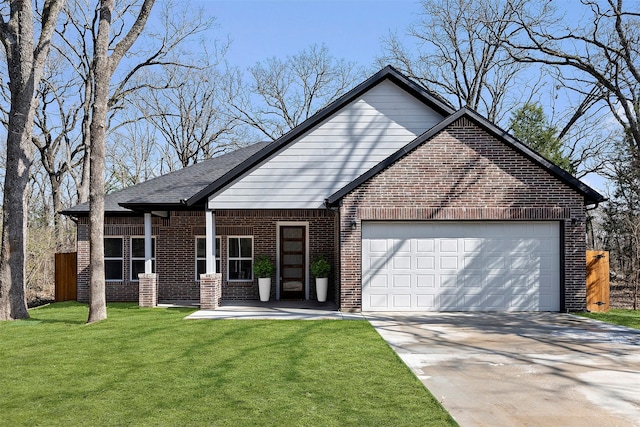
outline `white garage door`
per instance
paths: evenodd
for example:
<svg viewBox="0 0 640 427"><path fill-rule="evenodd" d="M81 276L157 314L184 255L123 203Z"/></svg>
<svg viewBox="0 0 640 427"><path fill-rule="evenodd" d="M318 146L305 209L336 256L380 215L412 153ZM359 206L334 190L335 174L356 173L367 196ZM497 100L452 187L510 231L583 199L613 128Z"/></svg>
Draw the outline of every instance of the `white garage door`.
<svg viewBox="0 0 640 427"><path fill-rule="evenodd" d="M559 224L555 222L362 222L362 311L560 311L560 261Z"/></svg>

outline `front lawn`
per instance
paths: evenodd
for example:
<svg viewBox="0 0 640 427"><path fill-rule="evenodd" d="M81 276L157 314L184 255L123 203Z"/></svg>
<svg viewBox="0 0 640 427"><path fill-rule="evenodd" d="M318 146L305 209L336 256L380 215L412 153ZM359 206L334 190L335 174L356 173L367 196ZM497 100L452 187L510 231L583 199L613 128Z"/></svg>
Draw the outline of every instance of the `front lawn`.
<svg viewBox="0 0 640 427"><path fill-rule="evenodd" d="M456 425L452 419L366 321L314 321L184 320L190 309L142 309L133 304L114 304L109 306L109 320L86 326L87 306L75 303L60 303L30 311L30 320L0 323L0 409L2 425L102 425L337 426L397 426Z"/></svg>
<svg viewBox="0 0 640 427"><path fill-rule="evenodd" d="M638 329L640 329L640 310L618 309L612 309L606 313L587 312L575 313L581 316L599 320L610 323L628 327Z"/></svg>

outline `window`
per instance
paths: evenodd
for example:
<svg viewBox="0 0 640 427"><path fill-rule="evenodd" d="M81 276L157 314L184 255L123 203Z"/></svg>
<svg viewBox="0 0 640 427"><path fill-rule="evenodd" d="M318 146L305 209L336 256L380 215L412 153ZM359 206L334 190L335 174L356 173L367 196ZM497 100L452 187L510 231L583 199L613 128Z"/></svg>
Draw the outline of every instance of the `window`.
<svg viewBox="0 0 640 427"><path fill-rule="evenodd" d="M131 281L139 281L138 274L145 272L145 237L131 237ZM155 237L152 237L152 244L151 249L152 255L152 271L154 274L156 270L155 249Z"/></svg>
<svg viewBox="0 0 640 427"><path fill-rule="evenodd" d="M200 274L206 273L206 237L196 237L196 281L200 281ZM221 272L220 250L220 237L215 237L215 264L216 272L219 273Z"/></svg>
<svg viewBox="0 0 640 427"><path fill-rule="evenodd" d="M253 237L228 237L228 281L248 281L253 280L252 266L253 260Z"/></svg>
<svg viewBox="0 0 640 427"><path fill-rule="evenodd" d="M105 274L105 281L123 281L123 237L108 237L104 239L104 252Z"/></svg>

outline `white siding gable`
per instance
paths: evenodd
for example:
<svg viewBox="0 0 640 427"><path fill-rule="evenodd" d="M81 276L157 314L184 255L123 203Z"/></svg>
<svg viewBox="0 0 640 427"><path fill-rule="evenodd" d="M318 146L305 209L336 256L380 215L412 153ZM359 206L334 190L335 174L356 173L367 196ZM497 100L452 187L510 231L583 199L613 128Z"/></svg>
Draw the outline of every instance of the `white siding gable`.
<svg viewBox="0 0 640 427"><path fill-rule="evenodd" d="M325 199L441 121L443 117L390 81L385 80L371 89L252 170L221 191L209 197L209 209L287 209L322 208Z"/></svg>

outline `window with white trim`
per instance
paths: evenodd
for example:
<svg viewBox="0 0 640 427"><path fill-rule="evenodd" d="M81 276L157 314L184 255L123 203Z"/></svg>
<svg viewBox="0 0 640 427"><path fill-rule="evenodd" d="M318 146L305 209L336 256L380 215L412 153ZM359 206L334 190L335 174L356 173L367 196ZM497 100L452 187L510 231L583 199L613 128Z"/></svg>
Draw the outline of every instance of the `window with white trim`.
<svg viewBox="0 0 640 427"><path fill-rule="evenodd" d="M196 251L196 281L200 281L200 275L206 273L206 237L196 237L196 243L195 241ZM215 237L215 264L216 272L219 273L221 272L220 244L220 237Z"/></svg>
<svg viewBox="0 0 640 427"><path fill-rule="evenodd" d="M228 281L249 281L253 280L253 273L252 269L253 259L253 236L230 236L228 239Z"/></svg>
<svg viewBox="0 0 640 427"><path fill-rule="evenodd" d="M145 273L145 237L131 237L131 257L130 255L131 263L130 267L131 275L130 281L138 281L139 279L138 274ZM152 244L151 248L152 256L152 273L156 273L155 237L152 237Z"/></svg>
<svg viewBox="0 0 640 427"><path fill-rule="evenodd" d="M124 276L123 269L124 265L123 260L123 237L104 237L104 257L105 277L105 281L122 281Z"/></svg>

